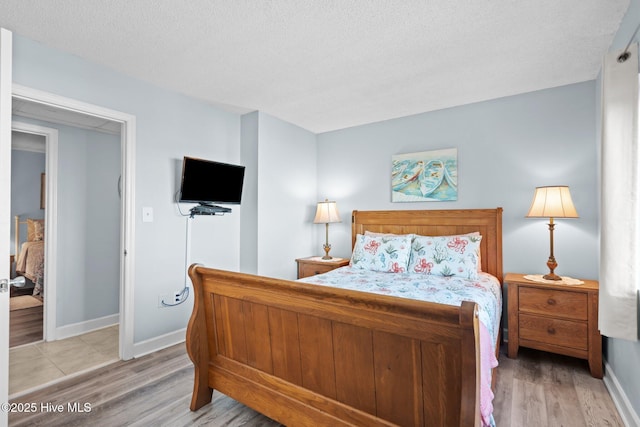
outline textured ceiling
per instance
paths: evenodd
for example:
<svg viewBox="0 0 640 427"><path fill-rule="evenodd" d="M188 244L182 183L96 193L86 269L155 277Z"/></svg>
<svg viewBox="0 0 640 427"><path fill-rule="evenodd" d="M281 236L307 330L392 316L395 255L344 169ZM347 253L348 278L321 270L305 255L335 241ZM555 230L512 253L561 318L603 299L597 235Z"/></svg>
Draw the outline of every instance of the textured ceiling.
<svg viewBox="0 0 640 427"><path fill-rule="evenodd" d="M629 4L629 0L482 0L472 1L428 0L31 0L1 0L0 5L0 25L16 33L155 84L239 112L259 110L317 133L495 98L594 79L606 52Z"/></svg>

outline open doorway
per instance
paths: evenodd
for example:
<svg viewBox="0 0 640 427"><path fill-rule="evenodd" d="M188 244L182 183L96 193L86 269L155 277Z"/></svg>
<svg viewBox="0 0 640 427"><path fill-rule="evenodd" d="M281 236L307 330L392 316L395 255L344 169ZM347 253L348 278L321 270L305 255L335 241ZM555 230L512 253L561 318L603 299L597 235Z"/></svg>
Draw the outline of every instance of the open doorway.
<svg viewBox="0 0 640 427"><path fill-rule="evenodd" d="M115 342L115 358L129 359L132 354L133 329L130 303L132 291L129 285L133 270L125 255L132 247L132 239L127 237L132 229L133 145L135 141L135 117L19 86L14 86L13 108L14 118L33 125L56 127L68 135L76 136L76 142L83 142L84 146L68 147L67 141L51 153L47 151L46 173L44 183L47 199L45 213L46 235L44 299L44 345L56 345L49 353L76 353L79 340L93 343L94 347L105 347L111 337ZM86 255L84 262L61 262L61 257L78 261L79 253ZM94 359L98 367L104 360L94 354L82 359ZM23 347L21 357L32 357L33 353ZM86 311L94 312L87 318L77 317ZM72 279L81 270L84 279ZM89 139L93 139L92 150L87 149ZM47 308L47 296L55 303ZM115 296L106 289L110 287L115 288ZM72 232L83 229L80 237ZM54 284L53 289L47 287L48 282ZM107 300L113 308L109 312ZM63 342L67 349L61 350ZM87 209L78 209L81 204ZM86 370L86 365L78 370Z"/></svg>
<svg viewBox="0 0 640 427"><path fill-rule="evenodd" d="M121 152L119 126L113 131L91 128L91 122L74 116L75 123L56 124L55 117L48 117L18 102L14 111L14 127L22 130L12 132L12 215L16 222L12 228L16 257L14 264L15 275L23 286L11 285L10 312L10 362L9 391L11 395L118 360L120 270L119 265L120 194L119 185ZM52 190L59 196L53 222L44 223L46 182L45 155L57 152L58 167ZM49 309L58 313L48 336L43 336L43 303ZM58 134L58 146L48 151L45 135L50 136L53 131ZM44 244L49 244L58 250L49 251L53 256L44 258ZM31 175L36 175L41 178L35 183ZM63 237L59 239L50 239L51 234ZM52 291L58 298L47 298Z"/></svg>
<svg viewBox="0 0 640 427"><path fill-rule="evenodd" d="M11 216L12 220L11 233L10 276L13 282L10 288L10 348L25 345L43 340L44 304L44 221L46 204L44 194L46 163L46 136L12 130Z"/></svg>

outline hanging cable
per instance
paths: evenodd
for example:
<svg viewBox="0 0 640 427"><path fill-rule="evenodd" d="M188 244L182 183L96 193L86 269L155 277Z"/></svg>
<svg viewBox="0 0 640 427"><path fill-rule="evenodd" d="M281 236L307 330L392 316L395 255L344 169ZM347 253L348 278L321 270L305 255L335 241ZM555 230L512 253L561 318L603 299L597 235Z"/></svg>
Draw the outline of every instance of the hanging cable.
<svg viewBox="0 0 640 427"><path fill-rule="evenodd" d="M178 211L181 216L185 216L187 217L192 216L191 213L185 214L181 211L180 205L179 201L178 196L180 192L178 190L175 194L175 195L174 199L178 209Z"/></svg>
<svg viewBox="0 0 640 427"><path fill-rule="evenodd" d="M192 216L186 219L186 232L185 255L185 277L184 281L185 285L185 288L188 288L188 271L190 256L190 245L191 233L190 220L194 217Z"/></svg>
<svg viewBox="0 0 640 427"><path fill-rule="evenodd" d="M196 215L224 216L224 212L198 213L193 209L187 214L183 213L180 208L180 204L178 196L179 192L178 190L175 194L174 199L177 205L178 211L181 216L186 217L186 231L185 254L185 271L184 284L183 288L179 293L175 293L175 301L171 302L167 302L161 299L161 305L167 307L176 306L185 302L188 298L189 294L188 277L188 273L190 253L190 238L191 236L190 221Z"/></svg>
<svg viewBox="0 0 640 427"><path fill-rule="evenodd" d="M179 305L183 303L187 300L189 295L188 278L188 264L190 256L190 221L194 216L190 214L183 214L180 209L180 205L177 200L178 194L177 192L175 196L178 207L179 214L186 217L186 227L185 250L185 258L184 256L185 267L184 286L180 293L175 293L175 302L167 302L163 300L161 302L162 306L169 307L175 306Z"/></svg>
<svg viewBox="0 0 640 427"><path fill-rule="evenodd" d="M628 51L629 48L640 28L640 23L636 28L634 32L624 50L618 57L617 60L620 64L624 62L630 57L630 53Z"/></svg>

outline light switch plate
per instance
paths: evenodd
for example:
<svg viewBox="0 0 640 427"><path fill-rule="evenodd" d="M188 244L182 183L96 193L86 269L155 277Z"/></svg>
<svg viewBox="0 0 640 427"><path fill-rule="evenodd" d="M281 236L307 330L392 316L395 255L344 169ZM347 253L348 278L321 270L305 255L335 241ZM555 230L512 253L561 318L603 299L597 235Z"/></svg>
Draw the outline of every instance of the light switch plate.
<svg viewBox="0 0 640 427"><path fill-rule="evenodd" d="M145 222L152 222L154 221L153 212L153 208L151 207L143 207L142 210L142 221Z"/></svg>

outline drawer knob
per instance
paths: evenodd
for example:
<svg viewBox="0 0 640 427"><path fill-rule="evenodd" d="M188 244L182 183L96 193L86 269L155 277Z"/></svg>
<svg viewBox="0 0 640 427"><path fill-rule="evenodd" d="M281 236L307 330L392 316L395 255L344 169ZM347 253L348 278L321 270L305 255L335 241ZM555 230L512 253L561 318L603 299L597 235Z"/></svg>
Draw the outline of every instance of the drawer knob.
<svg viewBox="0 0 640 427"><path fill-rule="evenodd" d="M547 332L552 335L554 335L556 333L555 328L551 327L548 327Z"/></svg>
<svg viewBox="0 0 640 427"><path fill-rule="evenodd" d="M320 271L315 271L314 275L315 273L315 275L320 274Z"/></svg>
<svg viewBox="0 0 640 427"><path fill-rule="evenodd" d="M556 301L552 298L549 298L547 302L548 304L552 306L556 305Z"/></svg>

